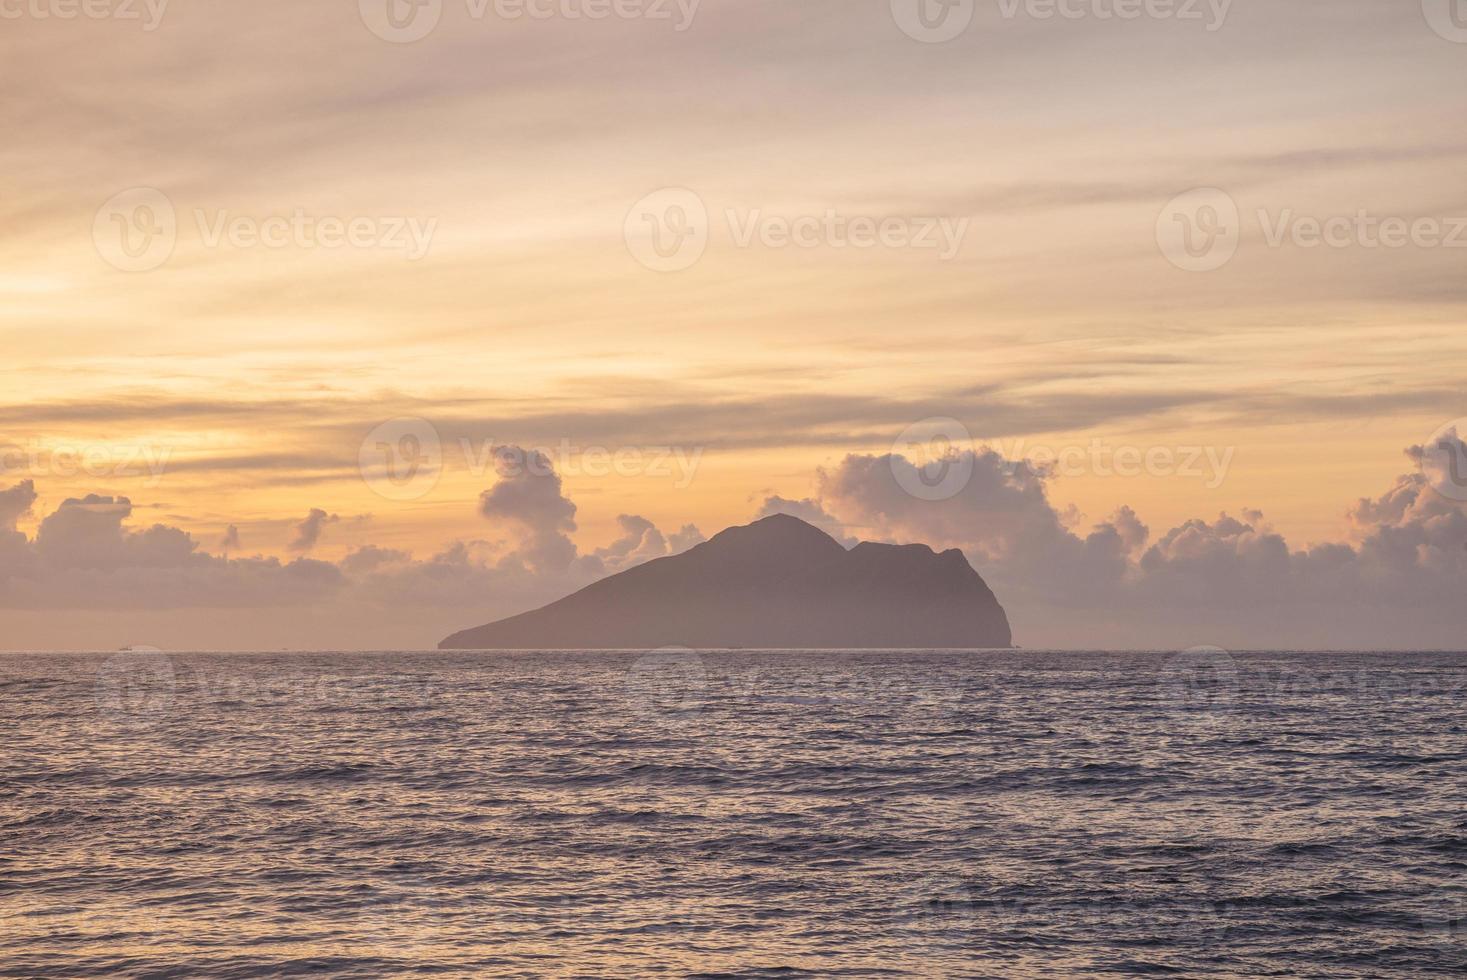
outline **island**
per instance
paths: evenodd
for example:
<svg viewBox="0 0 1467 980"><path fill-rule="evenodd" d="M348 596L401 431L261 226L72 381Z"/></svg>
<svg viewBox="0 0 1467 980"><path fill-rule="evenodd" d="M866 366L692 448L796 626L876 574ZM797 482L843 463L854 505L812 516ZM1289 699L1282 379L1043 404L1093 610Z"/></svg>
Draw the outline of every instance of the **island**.
<svg viewBox="0 0 1467 980"><path fill-rule="evenodd" d="M454 634L438 644L444 650L569 649L738 648L815 649L1012 648L1008 618L992 591L958 549L937 552L922 544L897 545L862 542L849 550L825 532L791 515L774 515L745 526L730 528L684 553L651 561L606 578L542 608Z"/></svg>

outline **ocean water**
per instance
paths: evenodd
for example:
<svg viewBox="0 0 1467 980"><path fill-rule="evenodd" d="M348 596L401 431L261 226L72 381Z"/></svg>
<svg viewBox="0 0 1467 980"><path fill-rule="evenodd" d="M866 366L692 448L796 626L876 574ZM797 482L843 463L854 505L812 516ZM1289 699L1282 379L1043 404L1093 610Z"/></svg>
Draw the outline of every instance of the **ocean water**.
<svg viewBox="0 0 1467 980"><path fill-rule="evenodd" d="M1463 976L1467 957L1467 654L1239 654L1204 648L1181 653L887 652L640 652L203 655L151 653L0 656L0 975L22 977L513 976L643 977Z"/></svg>

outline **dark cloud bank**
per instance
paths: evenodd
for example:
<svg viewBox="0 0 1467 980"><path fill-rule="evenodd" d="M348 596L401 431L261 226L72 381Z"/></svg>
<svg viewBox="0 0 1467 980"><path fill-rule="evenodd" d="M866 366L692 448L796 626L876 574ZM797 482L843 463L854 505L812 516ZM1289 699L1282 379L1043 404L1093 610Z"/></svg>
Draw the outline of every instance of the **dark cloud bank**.
<svg viewBox="0 0 1467 980"><path fill-rule="evenodd" d="M965 451L951 460L971 474L959 493L940 502L920 499L902 489L916 471L903 456L852 455L818 474L816 496L798 501L770 496L754 516L784 511L814 523L848 545L859 538L961 548L994 588L1013 620L1016 641L1028 646L1171 648L1207 644L1243 648L1459 648L1467 634L1467 506L1434 490L1442 476L1421 446L1406 453L1417 466L1381 494L1350 506L1348 542L1292 548L1259 511L1192 520L1163 532L1152 531L1129 507L1086 529L1048 499L1049 472L987 450ZM134 525L128 499L94 495L65 501L28 536L16 528L38 499L31 480L0 491L0 604L13 624L9 648L82 648L131 642L218 649L428 647L450 631L543 604L612 572L690 547L704 538L692 525L667 534L639 515L620 516L621 537L606 547L583 553L573 540L577 510L546 458L534 453L536 465L506 468L479 500L479 513L504 541L462 541L427 559L370 544L333 563L307 557L335 518L316 508L295 528L294 559L215 556L178 527ZM237 534L219 544L237 553Z"/></svg>

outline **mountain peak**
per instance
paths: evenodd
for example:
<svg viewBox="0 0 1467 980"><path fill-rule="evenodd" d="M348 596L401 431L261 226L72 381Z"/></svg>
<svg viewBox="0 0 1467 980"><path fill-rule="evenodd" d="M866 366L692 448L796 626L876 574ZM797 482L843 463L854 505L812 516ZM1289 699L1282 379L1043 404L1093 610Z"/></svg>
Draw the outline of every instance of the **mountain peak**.
<svg viewBox="0 0 1467 980"><path fill-rule="evenodd" d="M825 532L800 518L784 513L775 513L754 521L747 525L730 527L716 535L714 539L726 536L749 537L759 536L763 537L791 535L797 535L813 540L818 537L834 540Z"/></svg>
<svg viewBox="0 0 1467 980"><path fill-rule="evenodd" d="M714 550L746 552L769 557L778 556L829 560L838 552L845 552L844 547L831 536L808 522L788 514L774 514L745 525L728 528L718 533L700 547Z"/></svg>

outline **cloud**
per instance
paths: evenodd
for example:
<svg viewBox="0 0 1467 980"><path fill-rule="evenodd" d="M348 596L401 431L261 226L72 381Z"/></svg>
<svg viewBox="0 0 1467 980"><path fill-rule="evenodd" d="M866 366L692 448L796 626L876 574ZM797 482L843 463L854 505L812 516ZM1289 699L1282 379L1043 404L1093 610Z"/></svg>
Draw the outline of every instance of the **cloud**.
<svg viewBox="0 0 1467 980"><path fill-rule="evenodd" d="M51 568L121 569L126 568L151 568L179 564L191 555L195 547L188 535L178 529L159 524L137 531L125 529L123 523L132 513L132 502L126 497L89 495L83 498L65 499L57 510L42 520L35 539L35 552L41 562Z"/></svg>
<svg viewBox="0 0 1467 980"><path fill-rule="evenodd" d="M982 450L955 454L953 464L971 468L972 476L959 494L939 502L920 499L902 489L916 470L904 457L852 455L818 476L819 495L803 509L820 508L847 527L873 539L961 548L1006 604L1021 643L1091 647L1222 645L1240 647L1445 647L1457 645L1467 624L1467 605L1459 601L1467 570L1467 508L1433 490L1434 475L1425 470L1403 475L1379 497L1361 500L1349 510L1352 542L1293 547L1256 510L1185 521L1155 537L1129 506L1083 531L1079 514L1059 511L1049 500L1050 472ZM1422 447L1412 447L1407 456L1421 463Z"/></svg>
<svg viewBox="0 0 1467 980"><path fill-rule="evenodd" d="M1192 519L1155 534L1129 506L1086 528L1080 514L1058 509L1049 498L1052 472L984 449L956 454L952 461L971 473L965 486L949 499L929 502L904 491L916 469L900 455L851 455L816 474L816 495L805 499L767 496L755 516L787 512L825 528L845 542L860 538L961 548L999 594L1025 646L1178 647L1209 643L1232 647L1445 647L1459 644L1467 615L1460 593L1467 574L1467 506L1437 492L1430 454L1414 446L1406 454L1419 468L1348 508L1349 541L1294 547L1256 510ZM576 512L548 458L513 448L501 462L497 482L478 499L488 538L462 540L422 560L403 550L367 543L337 562L219 557L201 552L189 533L163 524L133 526L134 506L126 497L91 495L63 500L29 539L15 526L37 499L29 480L0 491L0 603L17 624L30 612L67 609L68 613L30 626L46 645L66 647L70 636L95 636L110 616L146 617L152 641L174 629L194 644L211 647L429 645L453 630L543 605L613 572L694 546L704 535L692 524L666 535L644 516L623 514L615 542L583 554L572 539ZM273 610L272 615L232 619L236 632L221 636L218 619L192 617L188 610ZM320 530L331 514L318 508L302 524Z"/></svg>
<svg viewBox="0 0 1467 980"><path fill-rule="evenodd" d="M1071 366L1059 371L1046 362L1015 369L1000 384L953 386L910 397L864 393L800 393L774 397L739 393L737 376L719 379L722 383L659 385L655 391L629 378L596 379L573 404L549 399L440 398L430 405L400 392L383 391L368 399L343 395L264 401L178 399L159 389L85 400L0 404L0 424L15 427L131 423L257 430L262 424L286 429L309 417L313 423L304 445L285 451L230 454L196 452L184 447L147 446L165 473L267 474L274 480L293 475L301 482L356 475L360 438L387 417L428 417L447 447L482 444L489 435L509 431L523 445L551 446L568 439L586 445L742 449L799 446L858 448L890 444L892 435L913 420L945 415L961 419L981 438L996 439L1084 429L1201 410L1232 422L1266 423L1284 415L1297 420L1371 418L1390 413L1442 414L1460 400L1461 386L1423 383L1408 390L1369 391L1347 390L1280 391L1270 388L1180 386L1151 372L1161 369L1174 373L1196 365L1183 357L1065 350ZM584 407L591 400L611 403L602 409ZM1097 380L1112 382L1097 391Z"/></svg>
<svg viewBox="0 0 1467 980"><path fill-rule="evenodd" d="M7 568L14 569L17 573L28 571L31 560L27 539L17 528L17 521L28 514L37 497L33 481L26 480L0 492L0 571Z"/></svg>
<svg viewBox="0 0 1467 980"><path fill-rule="evenodd" d="M598 575L614 572L683 550L703 540L701 532L690 523L673 534L671 542L652 522L638 515L618 515L621 535L610 544L583 556L570 535L576 531L576 505L565 496L561 478L544 452L507 445L496 450L497 484L480 494L480 515L500 525L507 525L515 537L515 548L501 560L501 564L521 565L536 575Z"/></svg>
<svg viewBox="0 0 1467 980"><path fill-rule="evenodd" d="M314 507L305 519L296 525L294 536L288 545L289 550L304 553L312 551L319 541L325 526L340 522L339 516Z"/></svg>
<svg viewBox="0 0 1467 980"><path fill-rule="evenodd" d="M1129 506L1121 506L1111 517L1106 525L1116 536L1127 553L1135 553L1145 546L1150 534L1149 528L1141 521Z"/></svg>
<svg viewBox="0 0 1467 980"><path fill-rule="evenodd" d="M643 517L624 514L617 542L583 555L571 539L576 510L546 457L511 448L500 462L497 482L480 497L479 508L495 540L461 540L426 558L373 543L356 548L338 562L210 555L184 530L160 524L133 526L134 506L126 497L91 495L68 499L43 518L32 540L14 526L38 498L30 480L0 491L0 603L13 627L6 639L10 646L61 649L132 642L201 649L427 647L456 629L534 608L578 589L615 570L690 547L704 538L693 524L667 536ZM317 507L297 526L291 549L303 551L316 543L324 526L338 518ZM231 524L219 545L230 552L239 549L238 528ZM129 622L127 637L116 637L117 623Z"/></svg>
<svg viewBox="0 0 1467 980"><path fill-rule="evenodd" d="M669 549L667 539L652 523L643 517L623 514L618 516L617 521L622 531L621 536L610 545L596 550L594 554L608 571L618 571L667 554Z"/></svg>
<svg viewBox="0 0 1467 980"><path fill-rule="evenodd" d="M508 523L519 535L518 554L532 570L541 574L566 571L577 558L577 548L569 535L576 530L576 505L564 496L561 479L547 456L539 451L507 446L496 450L496 469L501 477L494 487L481 493L480 514L492 520Z"/></svg>
<svg viewBox="0 0 1467 980"><path fill-rule="evenodd" d="M224 560L202 552L187 531L160 524L136 528L126 525L134 510L126 497L89 495L65 500L41 522L32 541L13 531L0 537L0 604L12 609L123 610L173 610L183 608L266 608L310 604L331 597L343 583L340 571L332 564L301 559L285 564L273 558ZM64 647L67 619L49 622L47 636ZM33 497L34 490L26 483L0 493L0 500Z"/></svg>
<svg viewBox="0 0 1467 980"><path fill-rule="evenodd" d="M607 573L614 573L658 558L681 553L706 540L699 528L692 524L685 525L675 532L665 535L649 520L638 515L618 515L617 522L623 533L609 545L595 550L590 557L599 563L599 569Z"/></svg>
<svg viewBox="0 0 1467 980"><path fill-rule="evenodd" d="M706 540L704 534L694 524L686 524L677 531L668 536L668 548L669 554L679 554L692 548Z"/></svg>
<svg viewBox="0 0 1467 980"><path fill-rule="evenodd" d="M0 530L14 530L18 519L29 513L37 497L33 480L25 480L6 490L0 491Z"/></svg>

